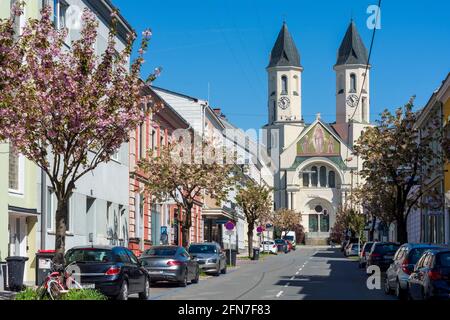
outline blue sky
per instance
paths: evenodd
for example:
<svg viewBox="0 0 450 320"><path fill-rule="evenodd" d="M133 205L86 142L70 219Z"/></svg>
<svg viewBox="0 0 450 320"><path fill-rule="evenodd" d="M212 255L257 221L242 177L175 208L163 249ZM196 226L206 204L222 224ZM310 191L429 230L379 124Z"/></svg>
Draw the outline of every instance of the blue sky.
<svg viewBox="0 0 450 320"><path fill-rule="evenodd" d="M295 0L195 0L188 1L162 0L112 0L138 33L150 26L153 32L153 38L145 60L144 75L148 74L158 65L165 69L155 85L203 99L208 99L208 82L210 87L210 104L219 107L234 124L245 129L262 127L267 121L267 78L265 69L268 63L269 55L282 24L284 18L301 54L301 62L304 68L303 79L303 114L307 122L312 120L319 111L324 119L331 122L335 121L335 74L333 69L338 49L352 15L365 44L369 48L372 32L366 27L367 6L379 3L375 0L317 1ZM421 108L445 78L450 69L450 0L421 1L411 0L384 0L382 4L381 29L377 31L372 57L371 88L371 121L375 120L381 111L403 105L413 95L417 95L416 106Z"/></svg>

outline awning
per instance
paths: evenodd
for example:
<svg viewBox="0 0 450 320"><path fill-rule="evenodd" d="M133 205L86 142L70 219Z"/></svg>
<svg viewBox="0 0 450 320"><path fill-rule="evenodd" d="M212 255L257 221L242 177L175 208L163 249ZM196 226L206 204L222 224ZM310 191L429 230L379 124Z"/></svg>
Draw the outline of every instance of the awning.
<svg viewBox="0 0 450 320"><path fill-rule="evenodd" d="M23 216L37 216L41 214L36 210L38 209L31 209L13 206L9 205L8 208L9 213L11 214L15 214Z"/></svg>

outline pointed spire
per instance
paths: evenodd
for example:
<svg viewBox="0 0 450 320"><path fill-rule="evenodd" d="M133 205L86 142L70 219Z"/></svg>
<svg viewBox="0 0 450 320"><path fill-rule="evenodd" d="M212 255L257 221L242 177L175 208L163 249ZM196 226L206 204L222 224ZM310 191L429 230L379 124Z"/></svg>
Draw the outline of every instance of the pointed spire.
<svg viewBox="0 0 450 320"><path fill-rule="evenodd" d="M366 48L358 32L355 24L352 18L343 40L339 49L337 61L336 65L367 64L368 57L368 53Z"/></svg>
<svg viewBox="0 0 450 320"><path fill-rule="evenodd" d="M288 30L286 22L284 20L282 28L279 34L275 44L272 50L270 61L268 68L280 66L286 66L301 67L300 62L300 56L293 40L293 39Z"/></svg>

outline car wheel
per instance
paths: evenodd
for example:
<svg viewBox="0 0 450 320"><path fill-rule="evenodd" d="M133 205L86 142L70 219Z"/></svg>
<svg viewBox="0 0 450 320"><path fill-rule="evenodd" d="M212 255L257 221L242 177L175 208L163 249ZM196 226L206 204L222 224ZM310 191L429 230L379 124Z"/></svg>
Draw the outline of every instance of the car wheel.
<svg viewBox="0 0 450 320"><path fill-rule="evenodd" d="M186 287L188 282L188 272L186 269L185 272L183 279L179 284L180 287Z"/></svg>
<svg viewBox="0 0 450 320"><path fill-rule="evenodd" d="M396 284L395 293L396 297L400 300L405 300L405 294L404 290L402 290L401 286L399 281L397 279Z"/></svg>
<svg viewBox="0 0 450 320"><path fill-rule="evenodd" d="M388 278L386 275L384 285L384 291L386 295L390 295L392 292L392 291L389 284Z"/></svg>
<svg viewBox="0 0 450 320"><path fill-rule="evenodd" d="M150 296L150 284L148 278L146 278L144 287L144 291L140 293L139 294L139 299L142 300L148 300Z"/></svg>
<svg viewBox="0 0 450 320"><path fill-rule="evenodd" d="M124 301L128 300L129 291L128 290L128 284L126 280L124 280L121 287L119 294L117 297L117 300L121 300Z"/></svg>
<svg viewBox="0 0 450 320"><path fill-rule="evenodd" d="M197 270L195 278L191 280L191 283L195 284L199 282L200 271L197 267Z"/></svg>

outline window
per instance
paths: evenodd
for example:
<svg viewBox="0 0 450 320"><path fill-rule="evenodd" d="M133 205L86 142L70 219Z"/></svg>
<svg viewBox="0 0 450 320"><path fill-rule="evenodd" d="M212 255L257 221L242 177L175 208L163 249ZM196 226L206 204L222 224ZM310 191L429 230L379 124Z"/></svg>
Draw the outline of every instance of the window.
<svg viewBox="0 0 450 320"><path fill-rule="evenodd" d="M309 173L303 173L303 186L305 187L309 187L310 180L309 177Z"/></svg>
<svg viewBox="0 0 450 320"><path fill-rule="evenodd" d="M21 34L26 22L25 23L26 5L23 10L24 10L24 14L18 17L14 17L14 25L13 25L15 37L17 37ZM18 0L11 0L10 2L10 6L11 10L13 6L14 5L20 1Z"/></svg>
<svg viewBox="0 0 450 320"><path fill-rule="evenodd" d="M350 76L350 92L354 93L356 92L357 84L356 75L352 73Z"/></svg>
<svg viewBox="0 0 450 320"><path fill-rule="evenodd" d="M144 130L144 123L141 123L139 127L139 158L142 159L145 157L144 150L144 142L145 144L144 137L145 139Z"/></svg>
<svg viewBox="0 0 450 320"><path fill-rule="evenodd" d="M299 78L296 74L294 77L295 88L293 89L295 89L294 92L295 95L298 95L299 90L300 92L300 87Z"/></svg>
<svg viewBox="0 0 450 320"><path fill-rule="evenodd" d="M20 175L20 166L19 162L20 162L19 156L15 151L13 146L10 142L9 147L10 152L9 155L9 189L18 192L20 189L20 181L19 183Z"/></svg>
<svg viewBox="0 0 450 320"><path fill-rule="evenodd" d="M277 114L277 110L276 101L273 101L273 120L276 121Z"/></svg>
<svg viewBox="0 0 450 320"><path fill-rule="evenodd" d="M126 249L126 251L132 263L137 264L139 263L137 258L134 254L133 252L128 249Z"/></svg>
<svg viewBox="0 0 450 320"><path fill-rule="evenodd" d="M311 171L313 171L311 179L312 181L312 186L317 187L318 185L318 168L315 166L313 166Z"/></svg>
<svg viewBox="0 0 450 320"><path fill-rule="evenodd" d="M336 183L335 172L333 171L329 171L328 176L328 184L329 188L336 188Z"/></svg>
<svg viewBox="0 0 450 320"><path fill-rule="evenodd" d="M281 78L282 84L282 94L287 94L288 92L288 81L287 76L283 75Z"/></svg>
<svg viewBox="0 0 450 320"><path fill-rule="evenodd" d="M325 167L323 165L320 169L320 186L322 187L326 187L327 185L327 171Z"/></svg>
<svg viewBox="0 0 450 320"><path fill-rule="evenodd" d="M340 94L344 93L344 77L341 73L338 78L338 94Z"/></svg>
<svg viewBox="0 0 450 320"><path fill-rule="evenodd" d="M55 229L53 228L54 220L54 212L55 208L54 203L54 192L52 188L48 188L47 190L46 199L46 218L47 228L49 231Z"/></svg>
<svg viewBox="0 0 450 320"><path fill-rule="evenodd" d="M318 215L316 214L312 214L314 215L309 215L309 231L312 232L318 232Z"/></svg>

